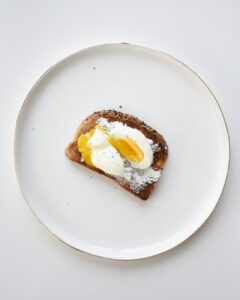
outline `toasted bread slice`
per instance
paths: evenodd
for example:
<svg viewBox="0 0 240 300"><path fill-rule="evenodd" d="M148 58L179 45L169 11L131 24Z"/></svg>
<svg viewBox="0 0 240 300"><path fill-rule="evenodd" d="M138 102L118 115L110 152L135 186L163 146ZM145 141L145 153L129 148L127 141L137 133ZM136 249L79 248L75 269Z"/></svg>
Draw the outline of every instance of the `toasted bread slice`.
<svg viewBox="0 0 240 300"><path fill-rule="evenodd" d="M84 119L78 128L75 134L73 142L71 142L65 151L66 156L71 160L79 164L108 177L112 179L125 189L140 198L144 200L148 199L156 183L157 182L151 182L145 185L139 189L135 189L127 182L119 179L104 172L97 168L90 166L84 162L81 158L81 154L78 150L77 141L79 136L88 132L96 126L96 123L99 118L104 118L111 122L118 121L123 123L132 128L135 128L139 130L144 134L146 138L152 140L154 145L157 146L155 152L154 150L152 167L154 170L158 170L162 169L165 162L168 156L168 147L162 135L161 135L155 130L141 121L137 118L131 115L126 114L113 110L105 110L96 112Z"/></svg>

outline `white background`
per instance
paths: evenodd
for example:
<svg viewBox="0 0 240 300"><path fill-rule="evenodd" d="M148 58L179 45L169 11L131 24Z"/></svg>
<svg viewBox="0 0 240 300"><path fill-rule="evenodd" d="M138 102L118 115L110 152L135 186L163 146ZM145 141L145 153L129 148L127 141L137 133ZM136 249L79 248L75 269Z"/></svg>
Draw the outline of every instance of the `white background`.
<svg viewBox="0 0 240 300"><path fill-rule="evenodd" d="M240 144L239 140L240 120L240 86L239 82L240 76L240 1L170 1L105 1L45 1L6 1L0 0L0 34L1 40L0 55L0 182L0 299L115 299L205 299L240 299L239 279L240 275L240 211L239 190ZM199 231L185 243L166 253L152 258L130 262L110 261L78 252L65 245L52 236L35 218L20 194L14 171L13 156L13 139L15 124L18 112L26 94L37 79L48 67L70 53L87 46L102 43L121 41L129 42L163 50L183 61L199 74L210 87L220 103L228 125L231 142L231 163L229 175L224 193L211 217Z"/></svg>

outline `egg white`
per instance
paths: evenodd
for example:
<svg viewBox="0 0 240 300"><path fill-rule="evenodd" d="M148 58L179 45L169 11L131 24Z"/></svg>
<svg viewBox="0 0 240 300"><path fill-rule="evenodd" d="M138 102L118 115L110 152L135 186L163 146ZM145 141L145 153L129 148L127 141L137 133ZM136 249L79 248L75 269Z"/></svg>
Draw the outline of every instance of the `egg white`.
<svg viewBox="0 0 240 300"><path fill-rule="evenodd" d="M111 145L108 142L108 135L101 130L97 128L96 128L93 135L89 140L87 144L91 149L91 160L94 166L98 168L106 173L116 176L124 176L124 164L122 159L120 155L116 149Z"/></svg>
<svg viewBox="0 0 240 300"><path fill-rule="evenodd" d="M115 128L110 131L109 136L110 136L115 139L122 139L126 138L130 139L141 148L142 152L143 150L144 157L142 161L138 162L129 161L132 167L134 168L141 169L145 169L149 167L152 164L153 160L153 152L151 146L152 141L146 138L142 132L138 130L125 125L126 126L119 126Z"/></svg>
<svg viewBox="0 0 240 300"><path fill-rule="evenodd" d="M89 140L87 144L91 149L91 158L93 165L106 173L115 176L127 177L126 173L126 169L124 164L125 158L122 158L118 151L108 142L109 137L116 139L123 139L127 138L130 139L140 147L143 152L144 156L141 162L134 162L129 160L131 167L137 169L146 169L150 167L153 161L153 153L151 145L152 141L146 138L143 133L138 130L125 125L120 122L107 123L109 124L107 133L97 128L96 128L93 135ZM108 122L104 120L105 124Z"/></svg>
<svg viewBox="0 0 240 300"><path fill-rule="evenodd" d="M120 176L123 177L124 175L124 166L123 161L120 155L115 148L111 146L109 146L102 148L93 150L92 152L91 159L93 164L98 168L106 173L116 176Z"/></svg>
<svg viewBox="0 0 240 300"><path fill-rule="evenodd" d="M108 142L108 136L104 131L99 129L100 128L96 128L92 136L89 140L87 144L91 149L100 148L101 148L111 145Z"/></svg>

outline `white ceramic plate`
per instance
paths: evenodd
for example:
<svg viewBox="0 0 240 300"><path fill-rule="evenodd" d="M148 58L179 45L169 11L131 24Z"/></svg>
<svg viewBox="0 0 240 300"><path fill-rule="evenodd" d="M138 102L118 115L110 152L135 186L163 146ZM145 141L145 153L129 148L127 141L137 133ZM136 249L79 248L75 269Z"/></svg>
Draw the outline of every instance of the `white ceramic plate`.
<svg viewBox="0 0 240 300"><path fill-rule="evenodd" d="M34 86L26 98L19 115L15 136L15 165L20 186L26 200L36 215L47 228L63 241L75 248L96 255L116 259L136 259L151 256L171 249L186 239L200 227L212 212L221 194L227 174L229 161L229 140L223 116L214 96L197 75L180 62L164 53L129 44L105 44L82 50L66 58L48 70ZM143 201L130 194L108 179L69 161L64 154L65 148L71 140L77 127L83 118L95 111L103 109L114 109L135 115L163 134L169 146L169 157L158 185L149 200Z"/></svg>

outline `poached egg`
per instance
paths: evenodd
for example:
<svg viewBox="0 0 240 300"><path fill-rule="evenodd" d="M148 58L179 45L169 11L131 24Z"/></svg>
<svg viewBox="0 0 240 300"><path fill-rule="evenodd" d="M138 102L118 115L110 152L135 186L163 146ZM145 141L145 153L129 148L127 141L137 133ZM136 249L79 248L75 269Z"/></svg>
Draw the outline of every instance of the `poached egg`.
<svg viewBox="0 0 240 300"><path fill-rule="evenodd" d="M136 129L130 127L120 122L108 122L105 118L100 118L97 123L96 127L87 133L82 135L78 139L78 150L82 153L82 158L88 165L93 166L103 171L108 174L115 176L125 177L127 173L129 177L129 166L134 169L139 169L143 170L149 168L153 161L152 141L146 138L142 132ZM126 169L126 162L128 162L128 166Z"/></svg>

